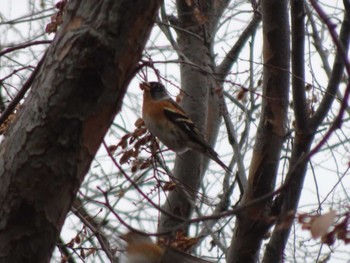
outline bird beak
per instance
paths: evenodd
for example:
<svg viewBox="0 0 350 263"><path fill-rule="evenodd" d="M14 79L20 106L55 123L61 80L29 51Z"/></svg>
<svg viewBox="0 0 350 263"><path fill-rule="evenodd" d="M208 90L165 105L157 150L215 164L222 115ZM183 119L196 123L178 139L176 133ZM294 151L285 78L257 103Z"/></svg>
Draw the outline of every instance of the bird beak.
<svg viewBox="0 0 350 263"><path fill-rule="evenodd" d="M150 83L146 82L144 82L140 84L140 89L144 91L150 91Z"/></svg>

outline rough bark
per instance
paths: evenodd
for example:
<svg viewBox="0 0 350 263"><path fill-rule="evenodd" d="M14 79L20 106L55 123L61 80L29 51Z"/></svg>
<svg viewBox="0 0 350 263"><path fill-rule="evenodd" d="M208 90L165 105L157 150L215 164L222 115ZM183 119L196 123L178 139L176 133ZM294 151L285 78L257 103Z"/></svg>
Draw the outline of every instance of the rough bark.
<svg viewBox="0 0 350 263"><path fill-rule="evenodd" d="M185 31L178 30L178 45L188 61L192 61L192 64L185 63L180 65L181 79L181 88L185 91L185 95L182 105L194 122L198 128L205 132L209 141L216 141L217 132L221 121L217 95L214 91L216 86L213 74L214 71L213 56L211 48L211 43L218 16L212 15L216 12L223 9L225 5L213 6L216 1L204 1L199 5L189 5L183 1L177 1L178 16L177 25L187 30ZM193 198L198 190L205 169L202 160L202 155L196 152L190 151L177 157L175 163L174 176L194 193ZM193 210L193 200L190 200L180 192L173 191L170 194L163 208L174 214L182 216L184 218L189 218ZM162 215L159 232L172 231L183 227L179 221L166 215ZM196 18L194 9L197 9L210 20L203 23ZM207 122L208 106L209 96L211 103L211 108L210 122ZM215 22L210 19L214 18Z"/></svg>
<svg viewBox="0 0 350 263"><path fill-rule="evenodd" d="M160 1L143 0L131 1L127 0L119 1L110 0L98 1L91 0L81 1L69 1L63 24L48 51L40 71L33 83L31 91L20 110L14 122L9 129L0 149L0 262L45 262L49 261L61 228L81 183L100 144L115 115L120 109L122 100L129 82L136 72L138 62L154 21Z"/></svg>
<svg viewBox="0 0 350 263"><path fill-rule="evenodd" d="M263 26L264 48L263 55L264 59L263 80L263 91L262 114L258 129L253 155L249 172L248 185L247 190L244 195L242 205L243 205L274 190L280 155L286 131L289 84L289 35L288 14L287 9L288 5L288 1L284 0L277 0L269 1L261 1L261 10ZM238 215L230 249L227 255L227 262L257 262L262 241L269 228L271 223L268 217L269 211L269 207L272 199L266 199L255 206L243 211L242 213Z"/></svg>

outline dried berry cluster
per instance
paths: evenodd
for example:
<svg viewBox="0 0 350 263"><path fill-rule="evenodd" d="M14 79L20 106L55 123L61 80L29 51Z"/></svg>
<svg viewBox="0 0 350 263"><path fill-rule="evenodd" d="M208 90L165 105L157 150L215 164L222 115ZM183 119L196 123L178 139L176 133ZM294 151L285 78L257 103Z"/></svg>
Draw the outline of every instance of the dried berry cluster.
<svg viewBox="0 0 350 263"><path fill-rule="evenodd" d="M47 34L54 33L55 33L60 25L63 23L63 16L65 8L66 5L68 0L64 0L57 2L55 5L56 9L58 9L58 10L55 14L51 16L51 22L48 24L47 25L45 30Z"/></svg>
<svg viewBox="0 0 350 263"><path fill-rule="evenodd" d="M140 152L144 151L148 151L148 153L150 148L153 155L159 148L158 144L153 135L149 133L147 129L144 125L143 119L138 119L135 123L136 127L134 131L123 136L118 144L110 146L109 149L111 152L115 152L121 146L121 153L117 154L121 156L119 162L120 164L131 163L131 170L134 174L134 172L148 168L152 163L152 158L145 159L140 156Z"/></svg>
<svg viewBox="0 0 350 263"><path fill-rule="evenodd" d="M69 250L72 250L73 253L79 255L79 256L82 260L88 258L86 257L93 256L96 252L96 248L92 247L88 248L81 245L87 240L85 239L89 239L88 233L87 232L86 227L83 227L83 229L77 233L77 235L71 239L71 241L66 244L57 245L60 250L64 247ZM63 263L70 262L71 259L69 255L65 253L62 253L60 262Z"/></svg>

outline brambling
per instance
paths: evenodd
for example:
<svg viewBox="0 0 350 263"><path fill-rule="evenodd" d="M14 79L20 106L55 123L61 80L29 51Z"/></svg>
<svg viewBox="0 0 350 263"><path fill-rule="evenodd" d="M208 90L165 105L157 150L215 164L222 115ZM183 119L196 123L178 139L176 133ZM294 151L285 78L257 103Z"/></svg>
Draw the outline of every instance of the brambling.
<svg viewBox="0 0 350 263"><path fill-rule="evenodd" d="M202 153L216 162L227 171L231 172L231 170L219 159L218 154L210 145L202 134L185 112L168 94L164 86L158 82L144 82L140 84L140 88L144 91L143 98L142 117L146 126L154 136L158 137L160 141L170 149L179 154L183 153L189 150L193 150Z"/></svg>
<svg viewBox="0 0 350 263"><path fill-rule="evenodd" d="M127 243L126 250L126 254L124 260L120 260L121 263L151 263L170 262L193 263L211 263L211 262L198 258L184 252L180 251L175 248L169 247L161 247L154 243L149 236L133 231L131 231L119 237Z"/></svg>
<svg viewBox="0 0 350 263"><path fill-rule="evenodd" d="M164 249L160 247L153 242L149 236L136 232L131 231L124 235L119 237L125 241L126 241L127 245L126 249L127 253L125 256L126 260L126 263L159 263L164 253Z"/></svg>

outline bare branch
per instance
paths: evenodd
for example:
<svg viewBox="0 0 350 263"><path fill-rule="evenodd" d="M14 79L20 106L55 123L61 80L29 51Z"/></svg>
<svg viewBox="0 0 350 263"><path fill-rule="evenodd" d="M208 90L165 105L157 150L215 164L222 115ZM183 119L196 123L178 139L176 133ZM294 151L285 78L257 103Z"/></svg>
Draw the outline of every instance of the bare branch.
<svg viewBox="0 0 350 263"><path fill-rule="evenodd" d="M345 6L345 10L344 17L339 37L335 29L336 27L327 16L316 1L310 0L311 3L327 27L335 45L336 45L337 49L336 55L331 76L323 99L321 102L319 107L314 115L311 120L311 124L313 128L318 127L322 121L323 121L332 105L342 77L343 75L344 65L349 77L350 75L350 65L347 56L348 51L349 47L350 35L350 11L349 4L350 3L346 4L347 0L344 0ZM346 100L345 94L343 100Z"/></svg>
<svg viewBox="0 0 350 263"><path fill-rule="evenodd" d="M291 56L292 64L292 83L293 105L294 113L295 117L296 129L298 133L306 132L308 128L308 113L305 92L306 91L305 86L305 59L304 55L305 49L305 41L304 2L303 0L299 1L291 1L291 20L292 52Z"/></svg>
<svg viewBox="0 0 350 263"><path fill-rule="evenodd" d="M237 60L239 54L242 49L249 38L257 29L261 21L261 17L259 13L254 13L253 18L247 27L242 33L240 37L235 44L227 54L225 58L217 68L216 73L220 76L221 80L222 81L223 81L229 72L232 66Z"/></svg>
<svg viewBox="0 0 350 263"><path fill-rule="evenodd" d="M41 59L36 67L30 76L26 81L21 89L16 95L15 97L3 112L0 117L0 125L5 122L8 117L13 111L24 96L31 86L35 78L38 74L41 68L41 67L45 60L46 54L44 54L44 55Z"/></svg>
<svg viewBox="0 0 350 263"><path fill-rule="evenodd" d="M0 57L8 53L31 46L46 44L51 44L52 41L50 40L40 40L38 41L34 41L26 43L21 44L13 47L8 48L0 52Z"/></svg>

